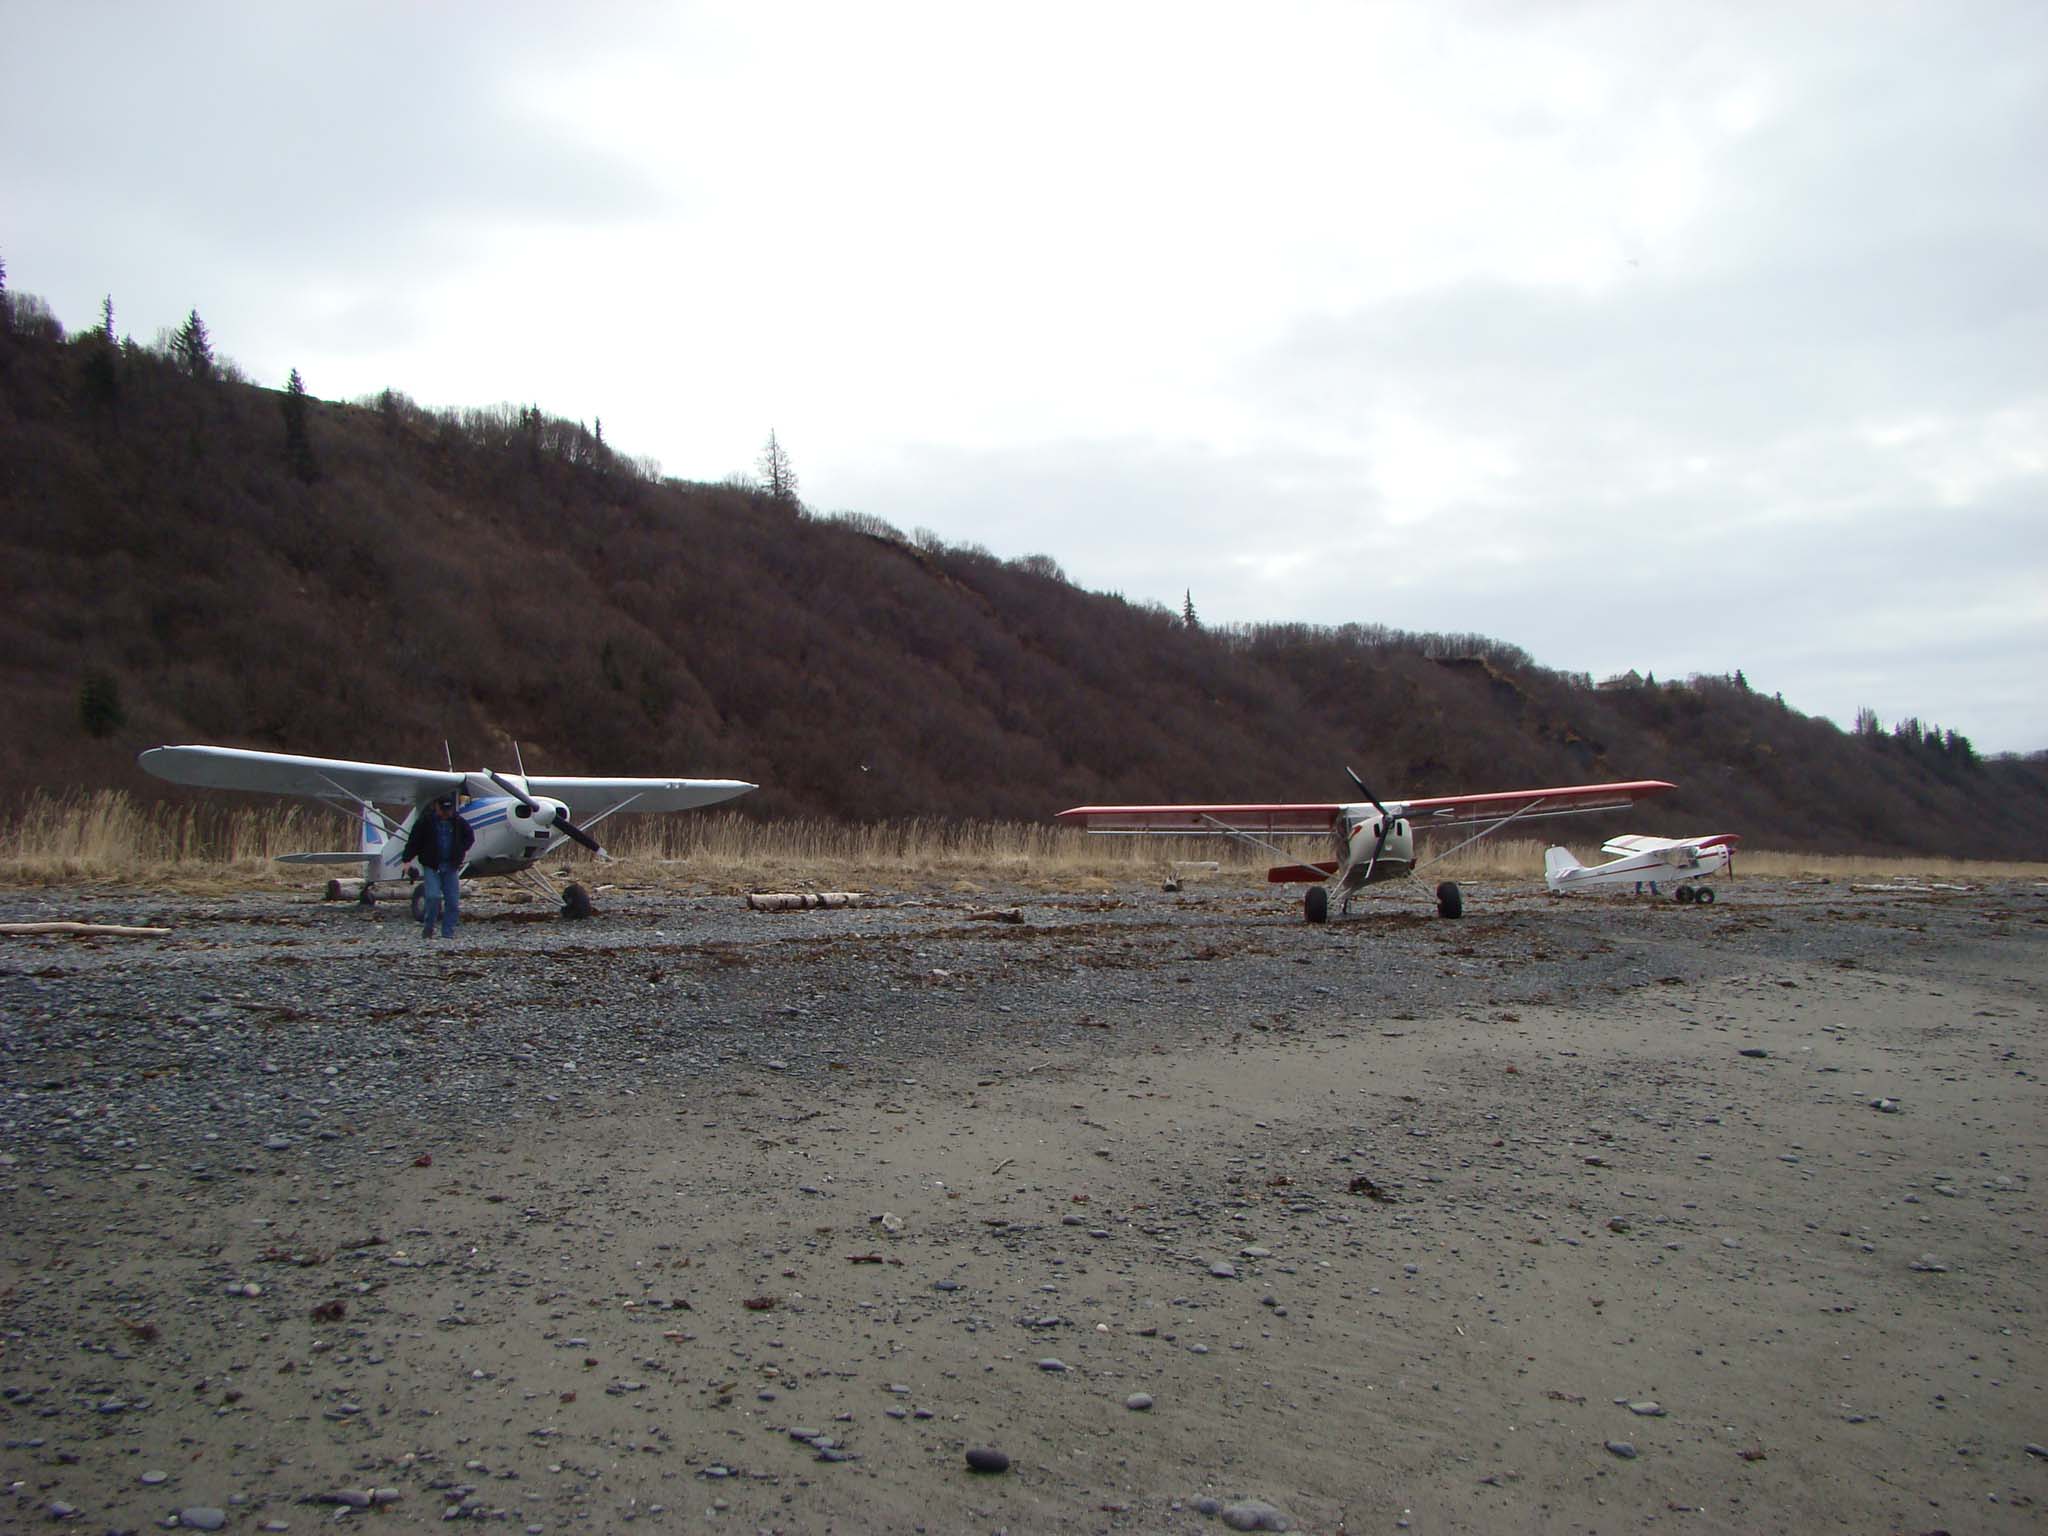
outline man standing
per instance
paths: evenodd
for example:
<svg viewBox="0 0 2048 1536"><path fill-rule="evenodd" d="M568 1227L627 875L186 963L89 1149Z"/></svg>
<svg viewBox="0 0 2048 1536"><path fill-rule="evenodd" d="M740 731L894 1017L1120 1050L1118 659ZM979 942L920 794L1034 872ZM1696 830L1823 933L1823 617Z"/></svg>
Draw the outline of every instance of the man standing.
<svg viewBox="0 0 2048 1536"><path fill-rule="evenodd" d="M434 800L430 814L416 819L404 849L406 861L418 863L423 873L423 938L433 939L438 916L442 938L453 937L459 916L459 877L475 833L457 813L457 803L453 794Z"/></svg>

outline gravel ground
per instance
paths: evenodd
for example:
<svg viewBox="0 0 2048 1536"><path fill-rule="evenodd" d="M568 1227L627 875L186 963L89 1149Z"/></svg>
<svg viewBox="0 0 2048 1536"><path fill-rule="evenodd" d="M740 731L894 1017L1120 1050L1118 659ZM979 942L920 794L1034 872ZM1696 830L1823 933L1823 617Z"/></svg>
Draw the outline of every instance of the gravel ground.
<svg viewBox="0 0 2048 1536"><path fill-rule="evenodd" d="M1309 928L1288 896L1221 883L1054 894L993 887L888 896L852 910L760 915L730 897L614 888L582 925L474 889L457 939L425 943L400 910L266 894L215 900L97 891L0 892L0 919L167 925L165 939L0 939L0 1415L8 1488L0 1520L309 1529L313 1520L499 1518L533 1531L634 1520L741 1530L1406 1529L2034 1529L2048 1488L2040 1345L2039 1069L2048 897L2034 884L1920 893L1742 880L1711 908L1469 885L1464 919L1435 919L1422 888L1376 893L1356 920ZM972 1472L963 1453L995 1446L1008 1470Z"/></svg>

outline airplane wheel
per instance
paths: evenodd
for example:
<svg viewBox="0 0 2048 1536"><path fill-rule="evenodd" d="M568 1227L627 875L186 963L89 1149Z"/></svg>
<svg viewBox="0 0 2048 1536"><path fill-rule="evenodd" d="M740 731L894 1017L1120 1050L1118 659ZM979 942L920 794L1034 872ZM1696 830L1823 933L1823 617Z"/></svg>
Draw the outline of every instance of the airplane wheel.
<svg viewBox="0 0 2048 1536"><path fill-rule="evenodd" d="M1328 890L1323 886L1317 885L1308 888L1304 896L1304 914L1306 921L1312 924L1319 924L1327 921L1328 913Z"/></svg>
<svg viewBox="0 0 2048 1536"><path fill-rule="evenodd" d="M1456 882L1446 881L1438 885L1436 893L1439 913L1442 918L1455 919L1462 915L1462 893Z"/></svg>
<svg viewBox="0 0 2048 1536"><path fill-rule="evenodd" d="M376 899L372 885L366 881L362 886L356 898L358 904L366 907L374 906Z"/></svg>
<svg viewBox="0 0 2048 1536"><path fill-rule="evenodd" d="M1705 905L1713 904L1716 899L1714 888L1702 886L1695 890L1695 900L1698 904Z"/></svg>
<svg viewBox="0 0 2048 1536"><path fill-rule="evenodd" d="M423 881L412 884L410 898L410 908L413 921L423 923L425 914L425 898Z"/></svg>
<svg viewBox="0 0 2048 1536"><path fill-rule="evenodd" d="M570 883L562 893L561 913L565 920L580 920L590 918L593 909L588 891L579 883Z"/></svg>
<svg viewBox="0 0 2048 1536"><path fill-rule="evenodd" d="M1681 885L1676 888L1674 899L1680 904L1691 904L1696 898L1696 891L1689 885Z"/></svg>

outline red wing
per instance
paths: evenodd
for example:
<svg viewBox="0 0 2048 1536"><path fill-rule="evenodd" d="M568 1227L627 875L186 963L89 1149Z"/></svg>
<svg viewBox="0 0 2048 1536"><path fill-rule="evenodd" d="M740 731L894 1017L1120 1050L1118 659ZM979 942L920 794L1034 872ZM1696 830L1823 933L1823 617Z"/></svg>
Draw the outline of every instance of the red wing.
<svg viewBox="0 0 2048 1536"><path fill-rule="evenodd" d="M1267 870L1268 883L1301 883L1320 884L1337 873L1339 866L1336 861L1320 861L1313 863L1277 866Z"/></svg>
<svg viewBox="0 0 2048 1536"><path fill-rule="evenodd" d="M1401 811L1417 830L1464 823L1499 821L1509 817L1525 820L1621 808L1677 787L1668 781L1645 780L1415 799L1402 802Z"/></svg>
<svg viewBox="0 0 2048 1536"><path fill-rule="evenodd" d="M1057 820L1080 824L1087 832L1135 835L1245 835L1262 836L1327 835L1341 807L1335 803L1314 804L1204 804L1091 806L1071 808L1058 814Z"/></svg>

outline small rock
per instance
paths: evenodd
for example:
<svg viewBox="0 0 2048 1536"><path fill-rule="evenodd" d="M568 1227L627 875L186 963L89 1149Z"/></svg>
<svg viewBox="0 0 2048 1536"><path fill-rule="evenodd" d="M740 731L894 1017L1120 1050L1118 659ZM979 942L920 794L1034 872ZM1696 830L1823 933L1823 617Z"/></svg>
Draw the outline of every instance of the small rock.
<svg viewBox="0 0 2048 1536"><path fill-rule="evenodd" d="M1211 1264L1208 1271L1211 1276L1217 1278L1237 1278L1237 1272L1234 1266L1226 1261L1219 1261Z"/></svg>
<svg viewBox="0 0 2048 1536"><path fill-rule="evenodd" d="M1247 1500L1222 1507L1220 1514L1221 1522L1232 1530L1286 1532L1292 1529L1292 1520L1277 1507L1261 1500Z"/></svg>
<svg viewBox="0 0 2048 1536"><path fill-rule="evenodd" d="M1125 1401L1126 1408L1132 1411L1148 1411L1154 1406L1154 1400L1151 1395L1143 1392L1136 1392L1129 1395Z"/></svg>
<svg viewBox="0 0 2048 1536"><path fill-rule="evenodd" d="M1639 1454L1636 1447L1630 1442L1617 1440L1607 1440L1605 1444L1605 1449L1616 1457L1623 1459L1636 1459Z"/></svg>
<svg viewBox="0 0 2048 1536"><path fill-rule="evenodd" d="M1055 1357L1045 1357L1036 1362L1037 1368L1042 1371L1056 1373L1064 1372L1069 1368L1063 1361Z"/></svg>
<svg viewBox="0 0 2048 1536"><path fill-rule="evenodd" d="M1629 1411L1637 1416L1654 1417L1662 1417L1666 1415L1666 1410L1654 1401L1635 1401L1628 1404Z"/></svg>
<svg viewBox="0 0 2048 1536"><path fill-rule="evenodd" d="M982 1473L1002 1473L1007 1471L1011 1464L1009 1456L996 1447L980 1446L969 1448L965 1454L966 1463L971 1470Z"/></svg>
<svg viewBox="0 0 2048 1536"><path fill-rule="evenodd" d="M225 1527L227 1520L226 1512L216 1507L195 1506L181 1509L178 1514L179 1523L184 1527L204 1531L218 1531Z"/></svg>
<svg viewBox="0 0 2048 1536"><path fill-rule="evenodd" d="M1761 1048L1744 1048L1739 1053L1742 1057L1762 1059L1768 1057L1768 1051Z"/></svg>

